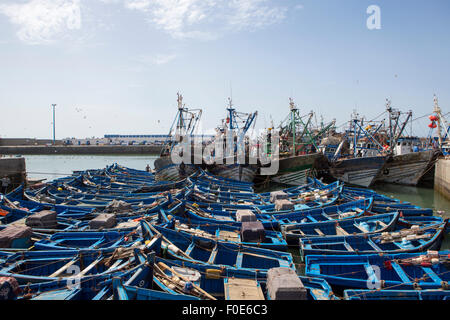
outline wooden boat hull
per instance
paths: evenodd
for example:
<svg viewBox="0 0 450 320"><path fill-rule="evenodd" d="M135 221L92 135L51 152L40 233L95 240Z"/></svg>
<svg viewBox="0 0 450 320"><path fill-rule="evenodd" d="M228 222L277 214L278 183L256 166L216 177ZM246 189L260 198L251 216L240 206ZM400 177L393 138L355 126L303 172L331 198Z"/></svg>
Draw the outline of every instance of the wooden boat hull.
<svg viewBox="0 0 450 320"><path fill-rule="evenodd" d="M258 281L262 288L262 291L267 291L266 283L267 277L267 270L254 270L232 269L224 270L216 266L208 265L201 265L178 260L172 260L156 257L155 263L162 262L170 267L181 267L197 271L201 276L201 280L198 281L201 288L217 298L226 298L224 293L225 291L224 280L229 278L242 279L249 279ZM325 280L318 278L312 278L303 276L299 276L308 292L308 300L339 300L333 293L330 286ZM210 275L216 275L215 277Z"/></svg>
<svg viewBox="0 0 450 320"><path fill-rule="evenodd" d="M375 182L388 183L416 186L421 178L425 173L430 163L433 159L434 150L426 150L428 151L415 152L402 155L397 155L388 158L383 168L379 173Z"/></svg>
<svg viewBox="0 0 450 320"><path fill-rule="evenodd" d="M330 168L330 172L333 177L337 179L345 182L349 184L368 188L373 184L375 180L383 166L385 162L385 157L369 157L345 159L336 161L331 164Z"/></svg>
<svg viewBox="0 0 450 320"><path fill-rule="evenodd" d="M214 174L220 177L237 181L246 182L253 182L258 168L256 164L255 165L249 164L244 165L238 164L214 164L209 170Z"/></svg>
<svg viewBox="0 0 450 320"><path fill-rule="evenodd" d="M180 171L180 164L174 164L170 156L162 157L155 160L155 171L156 169L155 178L158 181L176 181L184 179L188 176L194 173L198 169L194 165L190 164L185 164L185 169L184 176Z"/></svg>
<svg viewBox="0 0 450 320"><path fill-rule="evenodd" d="M421 241L416 239L403 243L402 239L395 241L391 241L384 243L379 241L379 235L358 235L319 237L304 238L299 240L300 252L300 256L304 258L309 255L341 255L388 254L407 253L422 252L428 250L439 250L446 232L446 227L447 221L442 224L433 226L433 228L429 228L423 233L429 233L429 238Z"/></svg>
<svg viewBox="0 0 450 320"><path fill-rule="evenodd" d="M296 156L286 157L279 159L279 166L278 173L275 175L270 177L270 180L277 183L286 185L297 186L303 185L307 183L307 178L313 176L313 170L314 170L316 161L324 156L320 153L316 153L312 154L302 155ZM261 176L262 179L266 176Z"/></svg>
<svg viewBox="0 0 450 320"><path fill-rule="evenodd" d="M339 235L348 234L371 234L391 231L394 229L399 218L399 212L395 213L391 213L364 217L351 219L346 219L338 221L328 221L312 223L302 223L281 225L281 229L284 237L289 244L298 244L298 240L302 238Z"/></svg>
<svg viewBox="0 0 450 320"><path fill-rule="evenodd" d="M324 279L333 287L337 289L368 289L368 285L374 289L378 288L388 289L392 288L398 290L425 289L443 289L448 290L448 281L450 281L450 274L447 266L443 263L435 264L431 266L413 265L403 265L396 262L402 259L408 259L420 257L426 253L406 253L401 254L395 254L347 255L342 256L334 255L311 255L306 257L305 275L313 277L319 277ZM448 256L450 251L439 252L439 256Z"/></svg>
<svg viewBox="0 0 450 320"><path fill-rule="evenodd" d="M433 290L384 290L380 291L374 290L344 290L344 299L347 300L436 300L434 301L443 300L450 300L450 290L440 290L437 289Z"/></svg>

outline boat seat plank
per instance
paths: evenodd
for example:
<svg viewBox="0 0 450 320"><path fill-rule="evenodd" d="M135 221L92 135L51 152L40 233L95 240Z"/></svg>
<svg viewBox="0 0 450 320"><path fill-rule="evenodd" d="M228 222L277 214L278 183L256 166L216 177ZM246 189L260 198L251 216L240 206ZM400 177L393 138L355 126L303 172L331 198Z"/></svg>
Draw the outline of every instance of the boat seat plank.
<svg viewBox="0 0 450 320"><path fill-rule="evenodd" d="M99 263L103 260L103 257L99 257L94 261L87 267L82 270L77 276L80 277L84 276L86 274L92 269Z"/></svg>
<svg viewBox="0 0 450 320"><path fill-rule="evenodd" d="M350 234L341 227L337 225L335 228L336 228L336 233L337 235L341 235L346 236Z"/></svg>
<svg viewBox="0 0 450 320"><path fill-rule="evenodd" d="M319 228L315 228L314 230L317 234L321 236L325 236L325 235Z"/></svg>
<svg viewBox="0 0 450 320"><path fill-rule="evenodd" d="M422 267L422 268L425 272L435 283L440 284L442 283L442 279L429 267Z"/></svg>
<svg viewBox="0 0 450 320"><path fill-rule="evenodd" d="M352 252L356 251L347 243L344 243L345 248L346 247L348 251Z"/></svg>
<svg viewBox="0 0 450 320"><path fill-rule="evenodd" d="M368 230L362 226L357 223L355 223L354 226L355 227L364 233L369 233L369 230Z"/></svg>
<svg viewBox="0 0 450 320"><path fill-rule="evenodd" d="M74 258L76 259L73 259L59 269L49 276L50 277L58 277L60 275L71 266L77 262L78 260L78 258Z"/></svg>
<svg viewBox="0 0 450 320"><path fill-rule="evenodd" d="M391 261L391 265L403 282L408 283L412 282L411 281L411 280L403 270L399 264L393 261Z"/></svg>
<svg viewBox="0 0 450 320"><path fill-rule="evenodd" d="M217 244L212 251L207 263L210 264L214 264L215 259L217 255L218 251Z"/></svg>
<svg viewBox="0 0 450 320"><path fill-rule="evenodd" d="M384 228L388 227L387 226L387 224L380 220L378 222L379 226L380 225Z"/></svg>
<svg viewBox="0 0 450 320"><path fill-rule="evenodd" d="M225 294L225 300L265 300L261 287L256 280L248 279L228 278L228 282L224 284Z"/></svg>

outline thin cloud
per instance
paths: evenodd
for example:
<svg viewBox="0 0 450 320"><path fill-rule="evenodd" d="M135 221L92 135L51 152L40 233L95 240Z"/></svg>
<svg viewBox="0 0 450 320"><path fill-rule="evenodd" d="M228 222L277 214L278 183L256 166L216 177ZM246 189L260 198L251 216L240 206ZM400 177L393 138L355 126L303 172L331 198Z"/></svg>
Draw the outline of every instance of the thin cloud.
<svg viewBox="0 0 450 320"><path fill-rule="evenodd" d="M0 12L8 17L11 23L18 27L17 35L20 40L29 44L38 44L51 42L68 31L81 29L82 23L80 5L80 0L32 0L23 4L0 4Z"/></svg>
<svg viewBox="0 0 450 320"><path fill-rule="evenodd" d="M244 29L253 30L265 28L265 27L282 21L286 17L287 8L282 6L276 5L275 1L269 0L155 0L151 1L147 0L124 0L125 7L129 9L139 11L148 16L148 21L155 26L171 35L173 38L184 39L214 40L224 33L232 31L238 31Z"/></svg>
<svg viewBox="0 0 450 320"><path fill-rule="evenodd" d="M153 55L141 55L134 59L136 61L142 65L147 66L159 65L163 65L168 63L174 60L177 56L176 54L157 54Z"/></svg>

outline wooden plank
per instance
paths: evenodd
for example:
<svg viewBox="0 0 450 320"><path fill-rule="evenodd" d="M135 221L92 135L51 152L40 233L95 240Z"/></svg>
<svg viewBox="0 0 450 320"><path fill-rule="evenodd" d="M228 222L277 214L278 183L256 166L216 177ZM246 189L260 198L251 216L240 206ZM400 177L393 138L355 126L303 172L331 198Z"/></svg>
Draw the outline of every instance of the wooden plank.
<svg viewBox="0 0 450 320"><path fill-rule="evenodd" d="M78 258L77 258L70 261L65 265L49 276L50 277L57 277L61 274L71 266L77 262L78 260Z"/></svg>
<svg viewBox="0 0 450 320"><path fill-rule="evenodd" d="M382 226L384 228L388 227L386 226L388 225L383 222L383 221L378 221L378 224Z"/></svg>
<svg viewBox="0 0 450 320"><path fill-rule="evenodd" d="M225 293L225 298L228 300L265 300L264 295L261 288L256 280L248 279L238 279L228 278L228 282L224 285Z"/></svg>
<svg viewBox="0 0 450 320"><path fill-rule="evenodd" d="M336 234L339 235L345 235L343 236L349 235L349 233L345 231L342 227L338 226L334 227L336 228Z"/></svg>
<svg viewBox="0 0 450 320"><path fill-rule="evenodd" d="M355 227L364 233L369 233L369 230L368 230L360 225L358 224L354 224Z"/></svg>
<svg viewBox="0 0 450 320"><path fill-rule="evenodd" d="M325 234L319 229L317 228L313 230L315 231L315 232L321 236L325 236Z"/></svg>
<svg viewBox="0 0 450 320"><path fill-rule="evenodd" d="M87 273L99 263L103 260L102 256L101 258L99 258L94 261L87 267L81 272L76 276L81 277L83 276Z"/></svg>

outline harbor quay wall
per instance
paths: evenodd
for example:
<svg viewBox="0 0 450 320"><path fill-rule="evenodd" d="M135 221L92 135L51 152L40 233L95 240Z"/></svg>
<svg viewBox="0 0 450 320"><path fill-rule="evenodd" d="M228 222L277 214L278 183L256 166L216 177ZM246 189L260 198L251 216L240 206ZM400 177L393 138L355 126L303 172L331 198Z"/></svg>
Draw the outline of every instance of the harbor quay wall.
<svg viewBox="0 0 450 320"><path fill-rule="evenodd" d="M80 146L75 146L0 146L0 154L7 155L56 155L54 154L63 155L92 155L131 154L147 155L152 154L159 155L162 149L162 146L143 145L119 146L114 145L94 146Z"/></svg>
<svg viewBox="0 0 450 320"><path fill-rule="evenodd" d="M450 158L445 158L447 159L441 158L443 159L439 159L436 163L435 172L434 188L448 199L450 199Z"/></svg>
<svg viewBox="0 0 450 320"><path fill-rule="evenodd" d="M22 156L18 158L0 158L0 178L3 178L5 176L9 177L11 181L8 191L10 191L15 188L26 182L26 167L25 160Z"/></svg>
<svg viewBox="0 0 450 320"><path fill-rule="evenodd" d="M25 138L0 138L0 146L43 146L47 144L53 144L53 140L49 139L45 139ZM57 145L61 145L64 143L60 140L56 140L55 143Z"/></svg>

